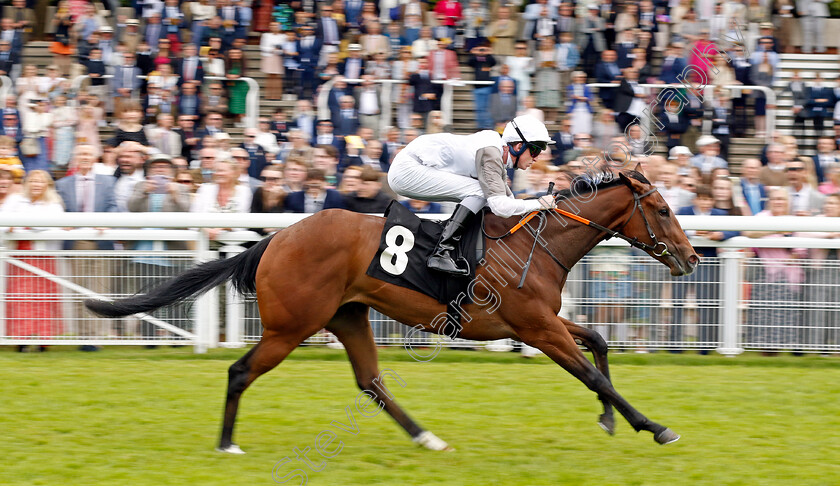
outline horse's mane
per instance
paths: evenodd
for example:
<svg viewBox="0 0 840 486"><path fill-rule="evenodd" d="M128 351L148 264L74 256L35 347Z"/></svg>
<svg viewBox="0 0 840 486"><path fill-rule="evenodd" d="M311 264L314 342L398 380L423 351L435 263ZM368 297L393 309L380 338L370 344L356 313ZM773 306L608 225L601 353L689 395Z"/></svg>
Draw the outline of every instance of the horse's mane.
<svg viewBox="0 0 840 486"><path fill-rule="evenodd" d="M585 173L572 178L568 188L555 192L556 198L558 200L568 199L593 192L602 189L623 185L623 183L616 173L607 169L603 169L593 173ZM622 171L627 176L643 183L650 185L650 181L640 172L633 170Z"/></svg>

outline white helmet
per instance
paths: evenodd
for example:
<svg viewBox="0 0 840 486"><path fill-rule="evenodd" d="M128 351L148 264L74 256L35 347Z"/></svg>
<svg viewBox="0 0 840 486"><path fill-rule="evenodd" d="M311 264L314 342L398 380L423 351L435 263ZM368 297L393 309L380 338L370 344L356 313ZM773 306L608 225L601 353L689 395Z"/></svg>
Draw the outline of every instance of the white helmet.
<svg viewBox="0 0 840 486"><path fill-rule="evenodd" d="M549 145L556 143L551 138L546 127L543 122L531 115L522 115L515 118L506 125L502 137L503 142L507 143L528 142L542 142Z"/></svg>

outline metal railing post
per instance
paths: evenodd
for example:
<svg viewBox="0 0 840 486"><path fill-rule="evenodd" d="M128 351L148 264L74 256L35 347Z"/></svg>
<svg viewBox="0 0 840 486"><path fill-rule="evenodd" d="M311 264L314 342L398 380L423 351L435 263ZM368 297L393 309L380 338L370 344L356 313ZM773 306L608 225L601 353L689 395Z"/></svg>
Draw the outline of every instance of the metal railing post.
<svg viewBox="0 0 840 486"><path fill-rule="evenodd" d="M260 88L258 83L253 78L247 77L241 77L238 81L245 82L250 86L246 98L246 107L245 124L246 128L257 128L259 115L259 92Z"/></svg>
<svg viewBox="0 0 840 486"><path fill-rule="evenodd" d="M0 232L0 296L3 296L0 299L0 341L6 338L7 334L6 329L6 298L7 300L6 287L7 277L6 273L7 265L6 261L7 255L7 241L5 237L5 231Z"/></svg>
<svg viewBox="0 0 840 486"><path fill-rule="evenodd" d="M194 353L206 353L211 341L210 332L212 326L211 322L218 319L217 312L213 313L213 303L216 299L214 289L196 298L193 310L195 340L194 349ZM203 231L197 230L195 257L195 263L200 264L210 259L209 244L209 239L207 234Z"/></svg>
<svg viewBox="0 0 840 486"><path fill-rule="evenodd" d="M744 352L740 345L741 313L739 308L742 284L742 262L744 255L741 251L733 250L725 250L719 256L722 263L722 269L720 273L722 280L721 290L722 296L722 303L720 321L722 325L721 334L721 346L717 350L718 354L733 357Z"/></svg>
<svg viewBox="0 0 840 486"><path fill-rule="evenodd" d="M445 81L443 83L444 87L441 102L441 109L443 120L445 125L451 125L453 117L453 105L454 81Z"/></svg>

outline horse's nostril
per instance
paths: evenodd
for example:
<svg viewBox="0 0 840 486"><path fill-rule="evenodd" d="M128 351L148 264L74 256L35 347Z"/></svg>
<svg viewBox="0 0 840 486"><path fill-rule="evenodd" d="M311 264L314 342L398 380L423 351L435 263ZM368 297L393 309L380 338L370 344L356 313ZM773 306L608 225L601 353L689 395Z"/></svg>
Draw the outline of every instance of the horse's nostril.
<svg viewBox="0 0 840 486"><path fill-rule="evenodd" d="M688 259L689 266L690 264L692 268L693 268L697 266L699 264L700 260L698 256L696 255L691 255Z"/></svg>

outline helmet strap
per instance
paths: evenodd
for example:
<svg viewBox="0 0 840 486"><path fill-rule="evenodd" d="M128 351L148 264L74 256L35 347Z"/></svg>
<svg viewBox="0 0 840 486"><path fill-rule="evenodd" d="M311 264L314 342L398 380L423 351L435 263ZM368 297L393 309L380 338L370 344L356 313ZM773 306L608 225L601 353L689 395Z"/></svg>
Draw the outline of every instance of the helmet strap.
<svg viewBox="0 0 840 486"><path fill-rule="evenodd" d="M513 157L514 162L512 167L515 169L518 168L520 158L528 148L526 142L521 142L522 146L518 150L513 147L513 143L521 143L519 142L515 142L511 143L508 143L509 154Z"/></svg>

